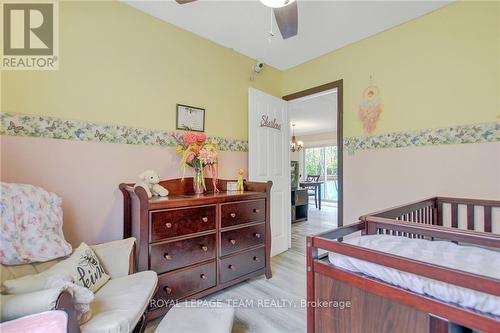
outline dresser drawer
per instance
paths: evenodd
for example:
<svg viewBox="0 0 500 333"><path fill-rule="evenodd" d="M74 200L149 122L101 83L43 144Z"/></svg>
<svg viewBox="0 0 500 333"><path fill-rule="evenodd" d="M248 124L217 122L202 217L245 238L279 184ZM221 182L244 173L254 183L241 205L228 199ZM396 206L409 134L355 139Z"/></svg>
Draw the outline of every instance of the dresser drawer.
<svg viewBox="0 0 500 333"><path fill-rule="evenodd" d="M261 225L252 226L224 232L221 233L221 255L223 256L237 251L246 249L253 246L259 245L264 243L265 239L265 224L259 224Z"/></svg>
<svg viewBox="0 0 500 333"><path fill-rule="evenodd" d="M151 215L150 241L154 241L193 233L215 229L216 221L216 206L204 206L201 207L152 212Z"/></svg>
<svg viewBox="0 0 500 333"><path fill-rule="evenodd" d="M235 255L225 259L221 260L221 282L224 283L242 276L260 269L265 266L265 248L264 247L245 252L241 254Z"/></svg>
<svg viewBox="0 0 500 333"><path fill-rule="evenodd" d="M248 201L226 204L221 205L221 224L223 228L226 227L245 223L254 222L265 221L265 200L258 200Z"/></svg>
<svg viewBox="0 0 500 333"><path fill-rule="evenodd" d="M187 266L199 262L210 259L214 259L216 254L216 234L202 236L168 243L156 244L150 246L150 269L155 271L160 274L172 270Z"/></svg>
<svg viewBox="0 0 500 333"><path fill-rule="evenodd" d="M214 260L213 262L175 273L166 273L158 276L158 290L154 298L156 299L173 300L178 300L216 285L216 264Z"/></svg>

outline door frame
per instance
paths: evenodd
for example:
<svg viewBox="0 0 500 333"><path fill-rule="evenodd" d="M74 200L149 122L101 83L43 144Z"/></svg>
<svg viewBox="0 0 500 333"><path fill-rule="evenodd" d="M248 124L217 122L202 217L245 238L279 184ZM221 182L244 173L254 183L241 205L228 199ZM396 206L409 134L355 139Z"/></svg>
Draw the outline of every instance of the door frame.
<svg viewBox="0 0 500 333"><path fill-rule="evenodd" d="M343 110L343 79L331 82L304 90L283 96L282 99L289 101L303 97L319 93L328 90L337 89L337 144L338 186L337 223L339 227L343 226L343 182Z"/></svg>

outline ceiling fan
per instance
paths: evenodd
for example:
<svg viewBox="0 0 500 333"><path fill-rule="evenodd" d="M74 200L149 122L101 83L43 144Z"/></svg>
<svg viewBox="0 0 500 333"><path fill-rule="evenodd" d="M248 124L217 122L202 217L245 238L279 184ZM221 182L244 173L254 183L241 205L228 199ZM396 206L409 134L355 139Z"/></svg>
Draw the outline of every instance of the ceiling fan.
<svg viewBox="0 0 500 333"><path fill-rule="evenodd" d="M286 39L297 35L298 27L298 15L297 2L294 0L259 0L262 4L273 9L274 14L279 29L283 38ZM197 0L174 0L179 4L186 4Z"/></svg>

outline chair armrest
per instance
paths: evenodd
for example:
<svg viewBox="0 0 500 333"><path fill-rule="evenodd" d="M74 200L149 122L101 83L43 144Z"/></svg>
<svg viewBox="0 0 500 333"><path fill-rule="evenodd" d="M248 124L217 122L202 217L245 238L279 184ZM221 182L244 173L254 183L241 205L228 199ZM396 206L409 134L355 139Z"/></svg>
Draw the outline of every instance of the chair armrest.
<svg viewBox="0 0 500 333"><path fill-rule="evenodd" d="M62 294L66 294L59 288L53 288L22 294L16 294L0 295L1 305L1 321L6 321L33 314L56 309L59 298Z"/></svg>
<svg viewBox="0 0 500 333"><path fill-rule="evenodd" d="M106 272L112 279L128 275L134 272L134 251L136 239L132 237L130 238L104 243L91 246L92 250L95 252Z"/></svg>
<svg viewBox="0 0 500 333"><path fill-rule="evenodd" d="M75 301L72 295L67 291L63 291L59 296L56 302L55 310L60 310L66 312L68 320L67 325L67 329L68 333L79 333L81 332L80 328L80 324L78 318L78 313L75 307Z"/></svg>

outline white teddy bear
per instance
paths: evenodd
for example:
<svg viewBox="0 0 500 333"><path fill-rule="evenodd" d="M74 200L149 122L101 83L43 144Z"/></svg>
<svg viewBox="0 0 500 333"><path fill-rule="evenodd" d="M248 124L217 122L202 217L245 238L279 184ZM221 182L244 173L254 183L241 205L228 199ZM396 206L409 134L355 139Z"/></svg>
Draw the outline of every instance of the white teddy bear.
<svg viewBox="0 0 500 333"><path fill-rule="evenodd" d="M169 192L168 190L159 184L160 179L158 175L155 171L151 170L147 170L139 175L140 181L135 184L134 188L138 186L143 187L146 191L149 199L153 196L159 196L164 197L168 196Z"/></svg>

